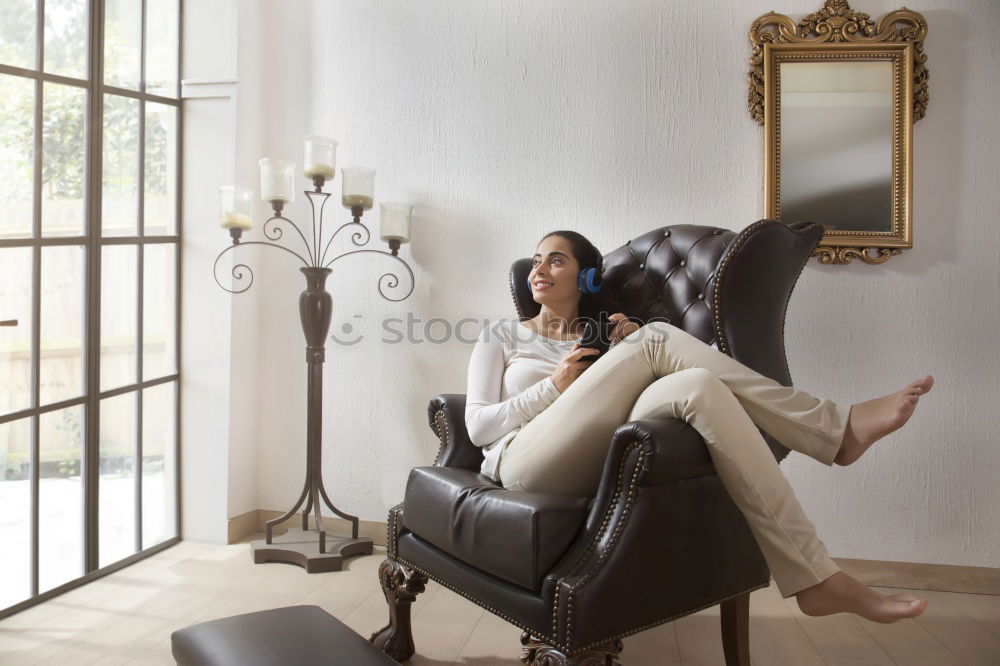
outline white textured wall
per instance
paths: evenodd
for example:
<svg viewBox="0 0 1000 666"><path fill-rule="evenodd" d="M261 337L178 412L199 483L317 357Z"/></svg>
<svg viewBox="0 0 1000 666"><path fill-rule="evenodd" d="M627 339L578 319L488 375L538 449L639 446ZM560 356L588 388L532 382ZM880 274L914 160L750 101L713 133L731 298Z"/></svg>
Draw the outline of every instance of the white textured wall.
<svg viewBox="0 0 1000 666"><path fill-rule="evenodd" d="M226 543L227 531L226 517L231 502L256 484L226 483L231 471L239 470L241 457L232 455L231 443L245 441L231 415L232 400L239 389L240 366L230 360L239 349L233 338L233 311L244 306L231 300L212 280L211 271L217 252L225 246L225 235L215 222L218 208L218 185L235 180L236 126L235 84L237 31L234 0L207 0L199 4L188 3L183 16L183 72L182 222L183 226L181 316L181 525L183 538Z"/></svg>
<svg viewBox="0 0 1000 666"><path fill-rule="evenodd" d="M380 344L382 317L494 318L513 315L505 274L513 258L529 255L541 234L556 228L576 228L606 252L655 226L679 223L718 225L738 230L762 216L763 131L745 111L749 23L772 8L797 17L820 8L820 0L643 2L359 2L243 2L239 11L260 12L254 30L241 21L240 52L257 49L256 67L240 67L241 104L259 105L261 126L241 126L238 141L261 144L267 155L301 160L301 135L315 131L339 138L338 166L356 163L376 167L376 198L415 203L413 242L401 250L418 276L416 290L405 303L388 303L377 296L377 277L394 265L365 254L338 262L329 284L335 303L334 328L351 322L365 337L355 346L329 346L326 373L324 474L336 504L366 520L384 520L387 508L401 500L409 468L432 462L438 444L426 424L426 402L438 392L464 392L470 342ZM815 394L850 403L889 392L928 372L938 381L906 428L882 441L854 468L828 468L795 453L782 465L833 556L1000 567L1000 517L996 479L1000 461L993 419L998 403L996 333L998 321L997 84L999 3L927 0L914 7L929 19L930 111L914 129L914 249L880 266L825 267L811 260L800 279L788 313L786 346L795 384ZM304 464L305 363L296 302L304 281L278 252L261 257L251 298L257 307L255 439L258 508L283 510L299 495ZM899 3L857 0L855 8L879 17ZM291 205L290 216L307 219L302 200ZM334 206L331 221L347 222L347 212ZM253 168L238 171L254 187Z"/></svg>

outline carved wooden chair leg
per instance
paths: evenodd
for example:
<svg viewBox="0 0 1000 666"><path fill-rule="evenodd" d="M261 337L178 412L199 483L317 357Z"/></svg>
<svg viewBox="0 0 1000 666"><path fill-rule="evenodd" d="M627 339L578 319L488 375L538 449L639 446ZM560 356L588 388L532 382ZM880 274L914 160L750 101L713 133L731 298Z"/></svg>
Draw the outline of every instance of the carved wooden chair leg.
<svg viewBox="0 0 1000 666"><path fill-rule="evenodd" d="M380 564L378 576L389 608L389 624L372 634L370 641L377 648L398 662L405 661L413 655L415 650L412 636L410 616L410 606L418 594L424 591L428 577L401 565L397 562L388 558Z"/></svg>
<svg viewBox="0 0 1000 666"><path fill-rule="evenodd" d="M750 666L749 645L749 593L744 593L721 602L721 621L722 639L726 666Z"/></svg>
<svg viewBox="0 0 1000 666"><path fill-rule="evenodd" d="M527 631L521 634L522 654L519 660L528 666L622 666L616 659L623 649L623 642L619 640L611 641L595 647L585 652L570 656L532 636Z"/></svg>

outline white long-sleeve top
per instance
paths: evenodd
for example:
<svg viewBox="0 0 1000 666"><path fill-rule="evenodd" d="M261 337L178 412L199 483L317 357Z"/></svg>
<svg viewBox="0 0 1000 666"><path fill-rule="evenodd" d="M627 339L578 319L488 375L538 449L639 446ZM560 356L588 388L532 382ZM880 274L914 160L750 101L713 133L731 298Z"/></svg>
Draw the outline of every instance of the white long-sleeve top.
<svg viewBox="0 0 1000 666"><path fill-rule="evenodd" d="M581 338L570 340L557 340L541 336L515 320L501 320L485 325L473 349L469 364L465 422L472 443L485 449L481 473L496 481L501 456L506 446L523 426L550 405L560 394L551 377L557 365Z"/></svg>

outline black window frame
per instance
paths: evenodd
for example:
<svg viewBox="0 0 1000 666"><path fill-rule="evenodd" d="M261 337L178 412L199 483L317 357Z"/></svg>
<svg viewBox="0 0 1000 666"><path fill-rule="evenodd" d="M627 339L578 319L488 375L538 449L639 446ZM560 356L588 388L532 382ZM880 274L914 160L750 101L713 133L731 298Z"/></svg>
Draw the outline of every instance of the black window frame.
<svg viewBox="0 0 1000 666"><path fill-rule="evenodd" d="M105 0L88 0L87 74L84 80L44 71L45 0L36 0L35 69L23 68L0 63L0 73L34 81L34 167L32 233L28 238L0 238L0 248L30 248L32 252L31 407L0 415L0 424L30 419L31 553L31 597L0 610L2 619L177 544L181 539L181 289L183 120L180 82L183 42L183 0L177 1L177 77L174 83L175 97L146 93L147 0L141 0L140 78L138 91L104 84L104 40ZM82 404L86 420L82 445L83 517L83 575L39 594L39 422L42 415ZM84 395L45 405L40 405L40 335L42 248L64 245L84 247L84 299L85 321L83 340ZM84 172L84 236L42 236L42 181L43 83L67 85L86 90L86 152ZM100 408L102 400L129 393L136 394L135 553L106 566L99 567L99 516ZM110 390L100 391L101 303L101 257L104 246L131 245L137 248L136 374L133 382ZM103 109L107 93L139 100L137 199L137 236L102 236L102 169ZM143 394L145 389L174 382L173 436L175 517L174 536L142 549ZM174 245L174 373L150 379L143 379L143 338L145 246L159 244ZM175 227L172 235L145 235L145 133L147 101L176 108Z"/></svg>

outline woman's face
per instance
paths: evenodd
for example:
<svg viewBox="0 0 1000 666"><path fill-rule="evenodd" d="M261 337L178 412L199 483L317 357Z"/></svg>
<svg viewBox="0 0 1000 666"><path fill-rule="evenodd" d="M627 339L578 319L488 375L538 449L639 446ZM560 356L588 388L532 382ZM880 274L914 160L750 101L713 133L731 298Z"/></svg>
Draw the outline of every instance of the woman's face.
<svg viewBox="0 0 1000 666"><path fill-rule="evenodd" d="M557 235L544 238L537 247L532 260L533 266L529 274L533 299L540 304L552 304L581 298L577 283L577 278L580 268L579 264L572 254L572 247L569 241Z"/></svg>

